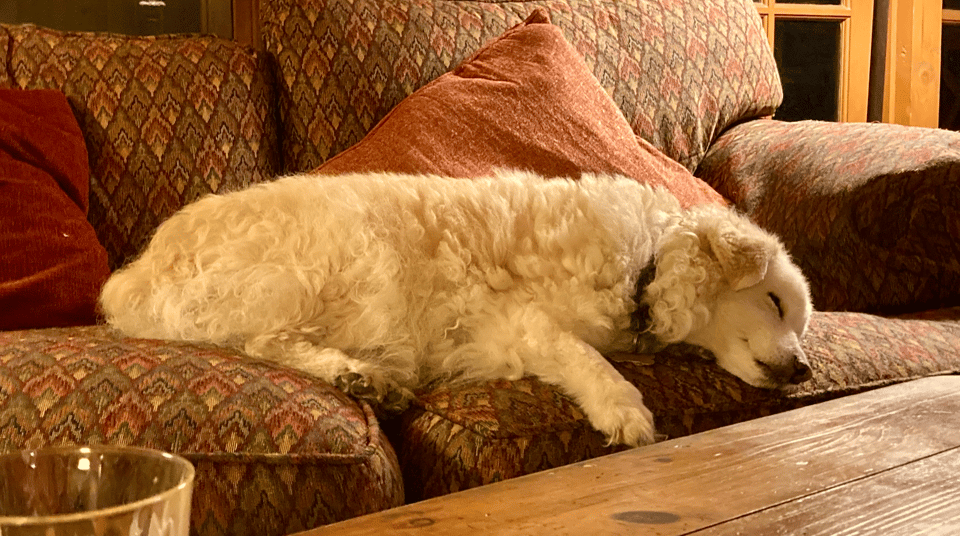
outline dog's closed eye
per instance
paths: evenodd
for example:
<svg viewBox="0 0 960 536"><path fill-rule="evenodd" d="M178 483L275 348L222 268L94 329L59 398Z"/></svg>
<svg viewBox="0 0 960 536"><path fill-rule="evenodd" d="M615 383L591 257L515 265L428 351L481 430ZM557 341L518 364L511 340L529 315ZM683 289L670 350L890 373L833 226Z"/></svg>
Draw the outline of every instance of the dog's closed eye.
<svg viewBox="0 0 960 536"><path fill-rule="evenodd" d="M776 308L780 318L783 319L784 317L784 312L780 297L776 294L772 292L768 292L768 296Z"/></svg>

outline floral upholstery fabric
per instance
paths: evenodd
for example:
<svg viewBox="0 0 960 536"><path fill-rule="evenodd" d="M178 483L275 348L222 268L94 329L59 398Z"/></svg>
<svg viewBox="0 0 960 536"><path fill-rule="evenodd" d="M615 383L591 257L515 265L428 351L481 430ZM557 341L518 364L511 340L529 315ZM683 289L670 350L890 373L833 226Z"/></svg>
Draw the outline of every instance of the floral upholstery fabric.
<svg viewBox="0 0 960 536"><path fill-rule="evenodd" d="M279 144L272 85L260 60L253 52L233 42L209 37L131 37L99 33L60 32L29 25L0 25L0 49L6 62L0 70L0 87L59 89L66 94L84 134L90 161L90 220L109 255L111 267L116 268L140 250L158 224L184 204L208 193L234 189L274 177L279 169Z"/></svg>
<svg viewBox="0 0 960 536"><path fill-rule="evenodd" d="M660 2L652 0L532 0L517 2L470 0L265 0L261 9L264 40L278 76L284 141L285 172L313 170L326 160L353 145L405 97L452 68L487 42L527 17L537 7L545 8L568 40L585 58L587 65L621 109L635 132L692 171L713 139L735 121L771 114L783 98L776 66L753 3L748 0L719 0L715 2Z"/></svg>
<svg viewBox="0 0 960 536"><path fill-rule="evenodd" d="M671 439L867 390L934 374L960 373L960 307L916 318L889 319L860 313L815 313L803 344L813 370L813 379L790 394L750 387L702 357L676 350L614 362L619 371L642 391L645 403L655 415L658 431ZM530 377L513 382L505 381L480 384L457 389L441 388L422 394L414 407L404 415L395 438L409 499L428 498L586 459L618 450L607 446L602 435L592 429L577 405L555 388Z"/></svg>
<svg viewBox="0 0 960 536"><path fill-rule="evenodd" d="M815 304L819 310L851 310L894 314L960 305L960 134L950 131L890 125L811 122L787 123L760 119L734 127L715 143L696 173L761 225L779 235L810 281Z"/></svg>
<svg viewBox="0 0 960 536"><path fill-rule="evenodd" d="M212 347L158 341L119 338L104 326L24 331L0 332L0 452L51 445L82 444L136 445L177 453L192 461L197 471L192 506L191 533L195 535L282 535L403 504L401 473L395 455L369 407L360 406L331 386L303 374Z"/></svg>

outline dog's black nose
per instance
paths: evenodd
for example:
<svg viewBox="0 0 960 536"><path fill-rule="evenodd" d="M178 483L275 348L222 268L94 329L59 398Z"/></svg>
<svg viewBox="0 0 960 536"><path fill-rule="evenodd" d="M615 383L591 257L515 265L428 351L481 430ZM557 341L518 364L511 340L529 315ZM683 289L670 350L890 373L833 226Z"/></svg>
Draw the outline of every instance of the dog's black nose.
<svg viewBox="0 0 960 536"><path fill-rule="evenodd" d="M795 384L800 384L812 378L812 372L808 364L801 359L795 359L794 371L790 378L790 383Z"/></svg>
<svg viewBox="0 0 960 536"><path fill-rule="evenodd" d="M788 357L784 357L780 362L774 364L767 363L757 360L758 365L765 371L769 380L778 385L783 386L790 384L796 385L804 382L808 380L812 377L812 372L805 356L802 353Z"/></svg>

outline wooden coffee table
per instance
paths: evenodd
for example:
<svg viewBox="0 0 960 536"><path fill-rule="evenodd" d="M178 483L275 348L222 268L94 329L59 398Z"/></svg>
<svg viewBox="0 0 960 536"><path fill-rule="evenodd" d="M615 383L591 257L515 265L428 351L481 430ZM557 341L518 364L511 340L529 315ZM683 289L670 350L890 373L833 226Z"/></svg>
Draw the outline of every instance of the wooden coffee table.
<svg viewBox="0 0 960 536"><path fill-rule="evenodd" d="M748 535L864 535L903 536L960 534L960 376L940 376L909 382L703 433L437 498L311 530L299 536L412 534L463 535L565 534Z"/></svg>

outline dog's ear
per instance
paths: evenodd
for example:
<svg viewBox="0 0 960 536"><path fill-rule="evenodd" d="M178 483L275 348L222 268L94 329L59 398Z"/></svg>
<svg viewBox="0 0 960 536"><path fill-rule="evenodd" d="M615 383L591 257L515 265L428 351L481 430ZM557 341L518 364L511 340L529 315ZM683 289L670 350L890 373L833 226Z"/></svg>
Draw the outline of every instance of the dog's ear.
<svg viewBox="0 0 960 536"><path fill-rule="evenodd" d="M733 222L725 222L704 231L706 242L709 252L717 261L723 273L723 277L730 282L732 290L741 290L757 284L765 277L769 261L776 252L776 240L748 224L738 225Z"/></svg>

